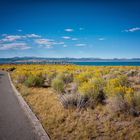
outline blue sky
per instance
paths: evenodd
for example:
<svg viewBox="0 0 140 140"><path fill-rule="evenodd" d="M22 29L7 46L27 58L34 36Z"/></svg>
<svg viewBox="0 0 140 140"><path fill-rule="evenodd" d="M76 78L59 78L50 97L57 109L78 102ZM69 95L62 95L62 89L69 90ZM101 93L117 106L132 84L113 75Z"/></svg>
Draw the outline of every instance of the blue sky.
<svg viewBox="0 0 140 140"><path fill-rule="evenodd" d="M79 1L81 0L62 1L64 0L59 1L31 0L5 0L4 2L0 1L0 57L30 56L47 57L88 57L111 58L136 58L140 57L140 2L137 0L125 1L127 0L96 0L90 1L92 0Z"/></svg>

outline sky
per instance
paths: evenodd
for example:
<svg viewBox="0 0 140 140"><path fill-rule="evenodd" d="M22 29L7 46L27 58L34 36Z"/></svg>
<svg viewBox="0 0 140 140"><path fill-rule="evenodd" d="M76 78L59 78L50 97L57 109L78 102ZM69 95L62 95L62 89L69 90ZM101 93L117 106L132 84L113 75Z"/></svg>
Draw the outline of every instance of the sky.
<svg viewBox="0 0 140 140"><path fill-rule="evenodd" d="M0 0L0 58L15 57L33 56L38 57L71 57L78 58L82 57L105 58L140 58L140 0L73 0L16 0Z"/></svg>

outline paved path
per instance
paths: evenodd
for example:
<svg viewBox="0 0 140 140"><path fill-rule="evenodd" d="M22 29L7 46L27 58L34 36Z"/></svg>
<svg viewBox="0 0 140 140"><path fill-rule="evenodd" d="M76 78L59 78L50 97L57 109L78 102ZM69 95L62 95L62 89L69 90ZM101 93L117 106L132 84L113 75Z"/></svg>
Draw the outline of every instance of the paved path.
<svg viewBox="0 0 140 140"><path fill-rule="evenodd" d="M34 130L30 122L27 117L24 113L19 104L17 98L14 93L12 89L9 81L8 74L5 72L0 71L0 140L38 140L38 136L34 133Z"/></svg>

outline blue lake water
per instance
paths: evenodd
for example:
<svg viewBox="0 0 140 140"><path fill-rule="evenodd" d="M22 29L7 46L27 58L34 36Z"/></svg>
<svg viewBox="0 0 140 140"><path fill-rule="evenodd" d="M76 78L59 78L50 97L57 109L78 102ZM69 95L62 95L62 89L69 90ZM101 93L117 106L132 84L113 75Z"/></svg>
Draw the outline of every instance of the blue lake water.
<svg viewBox="0 0 140 140"><path fill-rule="evenodd" d="M140 62L73 62L73 64L87 66L85 65L90 66L140 66Z"/></svg>
<svg viewBox="0 0 140 140"><path fill-rule="evenodd" d="M67 62L70 64L74 64L84 66L140 66L140 61L133 61L125 62L127 61L123 62L122 61L120 62L119 62L115 61L117 62L111 61L113 62L109 61L110 62L105 61L103 62L100 61L96 62ZM54 64L54 62L49 62L35 63L27 62L26 64ZM3 62L0 61L0 64L11 64L11 62L5 62L1 61ZM24 64L26 63L24 62L15 62L15 64ZM58 62L59 63L56 62L55 64L62 64Z"/></svg>

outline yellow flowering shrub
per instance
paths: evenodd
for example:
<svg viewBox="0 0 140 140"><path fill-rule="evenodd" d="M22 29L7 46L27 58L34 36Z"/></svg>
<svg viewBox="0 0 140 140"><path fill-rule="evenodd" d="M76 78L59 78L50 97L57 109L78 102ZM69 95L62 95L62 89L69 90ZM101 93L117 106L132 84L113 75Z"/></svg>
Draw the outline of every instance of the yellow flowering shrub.
<svg viewBox="0 0 140 140"><path fill-rule="evenodd" d="M79 84L83 83L84 82L88 82L88 80L92 77L91 73L87 72L82 72L82 73L75 75L74 80L76 82Z"/></svg>
<svg viewBox="0 0 140 140"><path fill-rule="evenodd" d="M16 69L10 73L12 73L12 78L18 83L23 83L29 76L42 77L46 80L51 87L52 80L56 77L56 76L61 77L64 83L64 84L68 84L74 82L78 85L78 90L81 94L85 95L89 95L90 94L95 95L95 93L99 93L101 91L105 92L107 96L114 96L117 94L122 94L126 99L130 100L135 91L131 86L130 82L126 76L128 72L133 70L138 72L140 71L140 67L128 66L107 66L109 67L101 66L87 66L67 65L55 65L51 64L41 65L36 64L36 65L32 64L28 65L24 64L12 65L8 64L10 65L0 65L0 69L6 70L10 69L14 67ZM110 78L103 78L108 75L111 75Z"/></svg>
<svg viewBox="0 0 140 140"><path fill-rule="evenodd" d="M94 88L93 84L90 82L83 82L78 88L79 93L82 95L87 97L92 96Z"/></svg>
<svg viewBox="0 0 140 140"><path fill-rule="evenodd" d="M108 95L113 96L117 94L124 94L130 92L131 92L129 88L129 86L128 82L127 77L123 76L120 76L120 77L112 79L110 79L107 81L107 85L106 86L105 91Z"/></svg>

